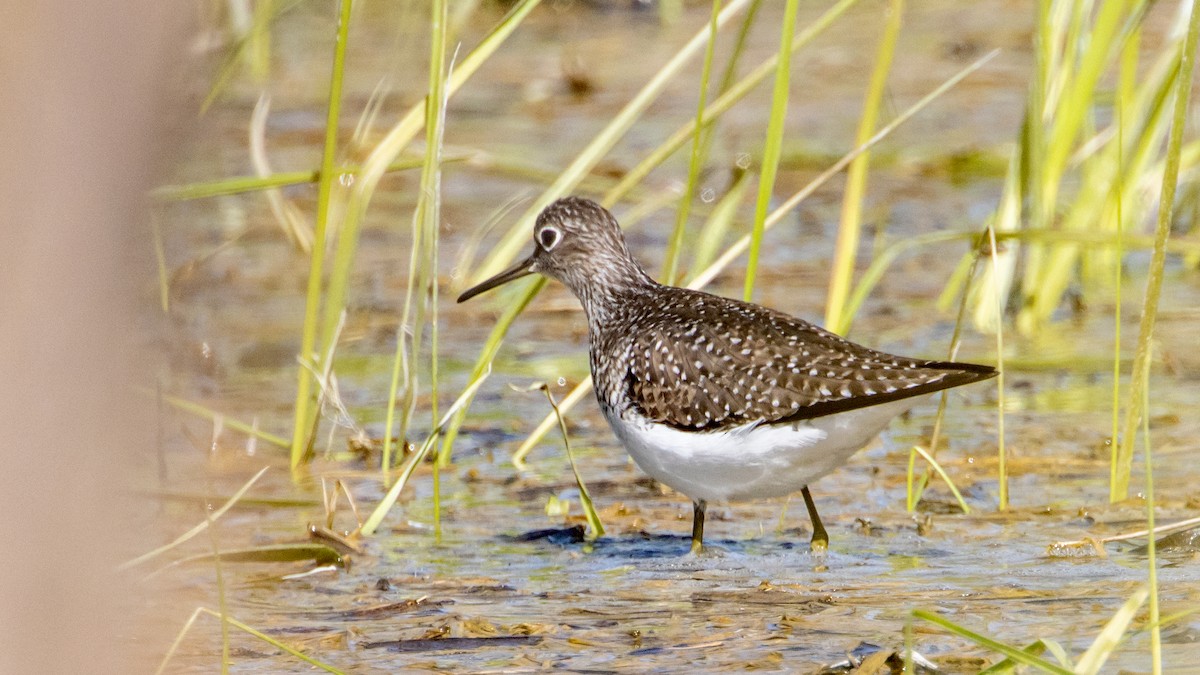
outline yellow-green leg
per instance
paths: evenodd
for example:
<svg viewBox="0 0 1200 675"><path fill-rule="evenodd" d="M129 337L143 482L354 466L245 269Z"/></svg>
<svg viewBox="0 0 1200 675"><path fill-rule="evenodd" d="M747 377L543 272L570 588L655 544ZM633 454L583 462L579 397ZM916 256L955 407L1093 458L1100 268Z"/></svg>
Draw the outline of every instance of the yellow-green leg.
<svg viewBox="0 0 1200 675"><path fill-rule="evenodd" d="M692 534L691 553L695 554L700 552L703 548L703 534L705 518L706 504L706 500L697 500L693 502L694 512Z"/></svg>
<svg viewBox="0 0 1200 675"><path fill-rule="evenodd" d="M813 552L822 552L827 550L828 546L828 535L822 523L810 492L808 486L804 486L801 491L813 528L813 534L810 546ZM693 547L695 547L695 534L694 537Z"/></svg>

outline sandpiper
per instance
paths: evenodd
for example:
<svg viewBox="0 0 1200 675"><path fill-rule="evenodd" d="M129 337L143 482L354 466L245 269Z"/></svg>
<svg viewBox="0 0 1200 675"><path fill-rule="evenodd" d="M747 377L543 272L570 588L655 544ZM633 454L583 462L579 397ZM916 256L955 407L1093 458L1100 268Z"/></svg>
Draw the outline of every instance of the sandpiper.
<svg viewBox="0 0 1200 675"><path fill-rule="evenodd" d="M588 322L591 371L600 408L618 438L642 471L693 500L692 552L702 549L705 511L709 501L740 501L802 493L813 525L812 548L822 551L829 542L807 485L834 470L925 394L994 377L996 371L989 366L901 357L869 349L794 317L758 305L654 282L630 254L616 219L598 203L571 196L552 203L535 220L533 253L526 259L461 294L458 303L525 275L539 273L564 283L581 301Z"/></svg>

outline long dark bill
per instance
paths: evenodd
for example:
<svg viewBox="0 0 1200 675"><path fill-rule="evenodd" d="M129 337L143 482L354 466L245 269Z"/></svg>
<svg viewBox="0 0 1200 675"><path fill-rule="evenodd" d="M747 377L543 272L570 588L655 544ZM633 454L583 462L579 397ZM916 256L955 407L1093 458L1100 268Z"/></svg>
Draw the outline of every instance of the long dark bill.
<svg viewBox="0 0 1200 675"><path fill-rule="evenodd" d="M530 257L516 264L512 267L490 278L467 290L458 297L457 302L461 303L489 290L514 280L533 273L534 257Z"/></svg>

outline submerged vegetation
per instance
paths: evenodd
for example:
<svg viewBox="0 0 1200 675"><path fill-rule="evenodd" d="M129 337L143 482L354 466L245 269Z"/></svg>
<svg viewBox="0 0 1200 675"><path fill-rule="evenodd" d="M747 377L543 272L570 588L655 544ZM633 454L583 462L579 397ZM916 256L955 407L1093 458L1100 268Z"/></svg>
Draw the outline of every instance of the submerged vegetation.
<svg viewBox="0 0 1200 675"><path fill-rule="evenodd" d="M452 144L456 99L538 12L564 11L518 0L500 16L488 3L430 0L404 9L422 21L428 80L399 115L387 91L377 89L366 104L349 96L362 1L342 0L324 19L330 63L318 168L169 186L155 193L164 204L234 196L268 198L288 244L308 267L302 316L295 317L297 341L290 439L172 394L159 396L178 409L287 450L293 480L307 490L320 483L325 490L326 526L313 530L314 543L220 552L214 526L252 487L262 471L184 536L127 564L137 570L203 532L209 531L221 607L196 609L182 630L209 614L222 626L222 665L229 664L229 626L332 673L341 671L226 611L225 560L311 560L318 569L339 568L385 530L414 475L430 469L429 489L419 495L435 544L444 540L442 472L453 465L455 441L473 421L471 405L502 355L502 343L547 284L537 277L500 296L499 315L468 370L460 345L448 357L446 321L439 303L454 284L483 278L504 267L525 247L535 214L556 198L583 189L600 193L603 205L628 208L621 222L633 224L668 206L676 209L662 257L663 280L700 288L739 267L744 298L750 298L770 270L768 233L835 176L847 170L826 295L825 324L845 334L900 259L920 251L962 260L945 280L940 306L955 320L948 357L955 358L963 340L978 352L990 344L1002 370L1029 357L1040 335L1066 316L1072 303L1113 308L1112 360L1096 373L1111 376L1111 429L1105 479L1111 502L1124 503L1140 469L1147 535L1145 584L1132 589L1091 645L1075 658L1049 634L1027 647L1013 647L915 604L907 606L908 659L917 627L929 622L990 651L992 673L1023 665L1047 672L1098 672L1131 631L1146 631L1150 666L1158 673L1171 661L1162 648L1161 630L1191 614L1159 615L1151 439L1155 329L1172 254L1200 257L1196 235L1171 240L1178 195L1194 200L1193 170L1200 161L1200 141L1184 140L1200 14L1191 2L1178 2L1166 33L1147 33L1154 2L1047 0L1036 2L1028 98L993 213L970 227L898 237L879 232L870 255L864 252L872 149L988 65L996 53L979 54L912 104L891 99L888 88L909 7L901 0L868 11L842 0L799 22L797 1L783 3L781 28L772 27L779 9L759 0L715 0L703 21L680 3L662 2L658 19L696 28L622 106L603 111L590 140L564 153L571 162L542 166L535 196L513 199L517 216L495 215L507 228L478 260L472 243L452 281L441 261L447 224L443 168L485 164L484 152ZM389 326L387 392L371 392L383 433L371 439L347 404L338 377L353 368L338 352L344 347L366 224L388 173L418 171L403 229L408 255L397 322ZM811 50L836 23L851 21L878 42L854 133L839 157L796 191L777 178L802 63L793 55ZM1006 424L1008 378L1001 377L994 397L997 434L975 445L995 444L996 458L982 461L996 490L968 492L953 481L972 468L938 458L947 400L943 395L931 433L908 453L907 511L920 513L932 482L943 483L960 511L1010 509L1012 498ZM270 37L297 4L259 2L247 23L225 13L216 27L232 37L204 106L211 114L241 79L268 90L277 42ZM575 456L565 415L590 393L590 380L581 376L564 398L540 384L550 405L540 424L521 419L508 472L527 470L529 453L555 428L560 430L591 543L606 532ZM727 168L712 158L730 126L745 124L744 102L769 78L774 86L755 112L755 148ZM632 144L627 137L681 90L691 91L691 118L667 135L658 121ZM215 254L186 253L172 272L164 234L155 230L163 308L169 312L184 267ZM1136 342L1121 334L1122 304L1130 279L1147 280ZM746 69L755 29L778 36L773 55ZM318 452L337 435L369 459L370 472L353 472L351 453ZM281 187L316 182L315 195L304 207ZM340 494L348 499L355 527L334 531ZM679 194L649 185L655 170L684 186ZM496 161L488 170L513 179L515 162ZM606 164L619 146L624 168L615 174ZM546 509L569 515L570 507L556 495ZM352 143L344 130L355 115L361 116ZM702 176L728 173L723 190ZM489 16L489 31L469 30ZM265 120L254 131L262 145ZM1134 462L1140 438L1143 463Z"/></svg>

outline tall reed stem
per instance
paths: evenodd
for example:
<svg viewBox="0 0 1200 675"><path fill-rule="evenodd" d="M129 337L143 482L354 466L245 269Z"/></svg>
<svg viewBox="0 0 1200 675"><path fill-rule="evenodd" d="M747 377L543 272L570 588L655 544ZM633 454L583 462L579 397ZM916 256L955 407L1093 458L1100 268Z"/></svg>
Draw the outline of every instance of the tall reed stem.
<svg viewBox="0 0 1200 675"><path fill-rule="evenodd" d="M341 0L329 93L324 144L320 177L318 183L317 215L306 296L306 305L299 358L306 363L315 360L318 347L316 343L326 242L326 235L334 176L333 171L336 152L345 57L352 4L352 0ZM315 414L316 395L313 376L305 364L298 365L298 382L294 410L293 432L290 453L290 464L294 474L309 454L309 436Z"/></svg>
<svg viewBox="0 0 1200 675"><path fill-rule="evenodd" d="M1117 501L1127 498L1132 462L1134 441L1140 414L1149 414L1142 409L1144 391L1148 386L1149 362L1164 272L1167 241L1170 233L1179 171L1183 134L1185 130L1200 23L1200 8L1193 4L1186 38L1179 55L1179 75L1176 81L1174 113L1168 138L1154 245L1143 306L1122 441L1117 460L1118 464L1110 490L1110 500Z"/></svg>
<svg viewBox="0 0 1200 675"><path fill-rule="evenodd" d="M764 148L761 173L743 292L743 300L751 301L765 224L770 209L775 180L782 149L782 138L787 109L790 80L790 62L798 5L797 0L788 0L785 7L781 40L778 52L779 61L776 72L771 111Z"/></svg>
<svg viewBox="0 0 1200 675"><path fill-rule="evenodd" d="M703 118L708 96L708 89L718 25L721 0L713 0L709 26L709 35L702 68L699 97L686 185L684 192L680 200L675 223L665 256L666 260L661 281L665 284L674 284L677 272L678 260L688 217L702 163L702 142L704 135Z"/></svg>
<svg viewBox="0 0 1200 675"><path fill-rule="evenodd" d="M870 152L863 152L849 165L826 305L825 327L832 332L846 334L853 317L846 310L862 226L862 207L865 195L870 156ZM891 67L896 43L902 22L904 0L891 0L887 24L878 49L875 66L868 88L855 141L856 146L862 145L874 134L884 90Z"/></svg>

